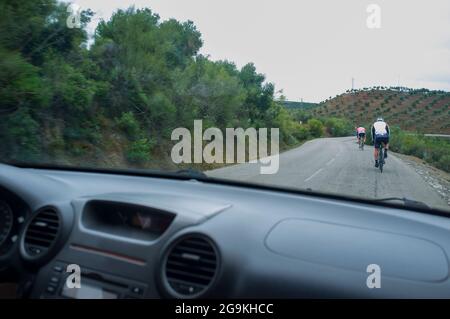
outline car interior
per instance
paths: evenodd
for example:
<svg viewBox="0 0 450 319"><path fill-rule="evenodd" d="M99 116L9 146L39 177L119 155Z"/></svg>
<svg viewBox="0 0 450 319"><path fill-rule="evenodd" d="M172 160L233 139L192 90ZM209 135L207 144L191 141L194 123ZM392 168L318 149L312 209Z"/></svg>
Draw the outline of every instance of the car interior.
<svg viewBox="0 0 450 319"><path fill-rule="evenodd" d="M87 316L86 305L131 316L141 304L145 316L169 318L260 317L282 318L305 313L304 304L312 306L312 314L326 309L337 315L333 304L360 315L348 302L371 304L362 313L375 312L384 299L399 299L404 316L404 299L450 299L450 0L419 1L303 0L120 0L0 0L0 313L5 317L23 309L38 314ZM62 312L53 311L55 304L64 307Z"/></svg>
<svg viewBox="0 0 450 319"><path fill-rule="evenodd" d="M168 174L145 172L34 167L24 167L0 164L0 293L2 298L103 298L107 299L130 298L444 298L450 297L449 265L450 243L450 219L442 212L385 203L366 202L362 200L213 179L197 174ZM68 289L64 283L72 273L73 266L79 268L83 284L81 289ZM370 265L378 265L381 272L380 289L369 289Z"/></svg>

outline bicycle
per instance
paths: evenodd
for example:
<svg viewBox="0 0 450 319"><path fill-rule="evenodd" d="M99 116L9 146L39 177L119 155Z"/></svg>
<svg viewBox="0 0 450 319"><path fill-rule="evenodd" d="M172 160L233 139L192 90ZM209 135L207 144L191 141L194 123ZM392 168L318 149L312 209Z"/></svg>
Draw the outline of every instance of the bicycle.
<svg viewBox="0 0 450 319"><path fill-rule="evenodd" d="M386 144L382 143L380 145L378 157L378 161L379 165L380 173L383 173L383 167L385 163L384 156L384 151L385 145Z"/></svg>
<svg viewBox="0 0 450 319"><path fill-rule="evenodd" d="M360 138L359 143L359 148L360 150L364 150L364 139L362 138Z"/></svg>

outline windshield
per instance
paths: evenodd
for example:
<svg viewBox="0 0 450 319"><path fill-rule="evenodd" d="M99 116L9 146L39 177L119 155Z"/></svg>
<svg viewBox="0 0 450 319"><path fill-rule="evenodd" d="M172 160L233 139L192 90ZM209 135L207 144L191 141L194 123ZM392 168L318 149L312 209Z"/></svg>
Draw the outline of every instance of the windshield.
<svg viewBox="0 0 450 319"><path fill-rule="evenodd" d="M434 208L450 211L450 6L449 0L415 1L362 1L234 0L220 1L198 0L108 1L0 0L0 161L5 163L46 164L78 167L144 169L172 172L190 169L203 172L210 178L225 179L404 204L420 202Z"/></svg>

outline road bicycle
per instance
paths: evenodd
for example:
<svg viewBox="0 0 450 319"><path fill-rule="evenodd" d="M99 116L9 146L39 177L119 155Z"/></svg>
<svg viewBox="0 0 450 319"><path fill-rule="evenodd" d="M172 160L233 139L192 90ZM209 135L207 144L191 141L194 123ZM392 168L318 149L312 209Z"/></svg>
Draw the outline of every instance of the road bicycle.
<svg viewBox="0 0 450 319"><path fill-rule="evenodd" d="M360 150L364 150L364 140L365 139L361 138L359 140L359 148Z"/></svg>
<svg viewBox="0 0 450 319"><path fill-rule="evenodd" d="M378 160L380 172L383 173L383 167L385 163L384 153L385 145L384 143L381 143L380 146L378 153Z"/></svg>

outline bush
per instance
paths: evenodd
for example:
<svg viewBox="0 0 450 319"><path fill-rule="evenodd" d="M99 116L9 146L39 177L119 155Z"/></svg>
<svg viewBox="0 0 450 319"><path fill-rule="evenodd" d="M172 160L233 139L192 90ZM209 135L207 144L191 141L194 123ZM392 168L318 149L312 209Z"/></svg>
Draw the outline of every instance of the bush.
<svg viewBox="0 0 450 319"><path fill-rule="evenodd" d="M66 142L74 142L89 141L89 143L95 144L99 145L102 141L101 134L101 130L99 124L94 120L85 120L78 123L74 121L68 122L65 127L63 132L64 138Z"/></svg>
<svg viewBox="0 0 450 319"><path fill-rule="evenodd" d="M390 147L393 151L408 155L415 156L445 171L450 172L450 143L448 140L436 138L430 138L423 135L403 132L398 128L394 127L391 131Z"/></svg>
<svg viewBox="0 0 450 319"><path fill-rule="evenodd" d="M324 121L325 125L327 134L334 137L338 137L347 136L352 134L353 130L352 126L349 121L343 119L335 118L329 118Z"/></svg>
<svg viewBox="0 0 450 319"><path fill-rule="evenodd" d="M148 161L149 161L150 157L151 145L150 141L146 138L142 138L132 143L128 149L126 154L126 158L132 163L138 164L142 164Z"/></svg>
<svg viewBox="0 0 450 319"><path fill-rule="evenodd" d="M306 125L299 125L299 127L294 134L295 138L300 141L302 141L306 140L310 138L310 134L309 127Z"/></svg>
<svg viewBox="0 0 450 319"><path fill-rule="evenodd" d="M410 155L412 155L420 158L425 159L427 154L425 148L426 150L426 146L425 143L418 138L418 137L410 135L411 136L404 136L402 139L400 147L400 152Z"/></svg>
<svg viewBox="0 0 450 319"><path fill-rule="evenodd" d="M450 155L444 155L437 163L437 167L445 171L450 172Z"/></svg>
<svg viewBox="0 0 450 319"><path fill-rule="evenodd" d="M29 108L19 108L17 111L10 115L5 117L3 121L0 121L0 140L3 142L0 148L0 158L3 159L13 160L26 162L30 162L39 159L41 150L40 148L41 144L39 138L40 126L32 117ZM7 135L3 133L8 132Z"/></svg>
<svg viewBox="0 0 450 319"><path fill-rule="evenodd" d="M307 123L311 136L317 138L323 136L325 131L323 123L320 120L316 119L309 119Z"/></svg>
<svg viewBox="0 0 450 319"><path fill-rule="evenodd" d="M115 119L120 128L127 134L129 138L134 139L138 138L141 132L140 126L138 122L135 118L133 113L131 112L124 112L119 119Z"/></svg>

